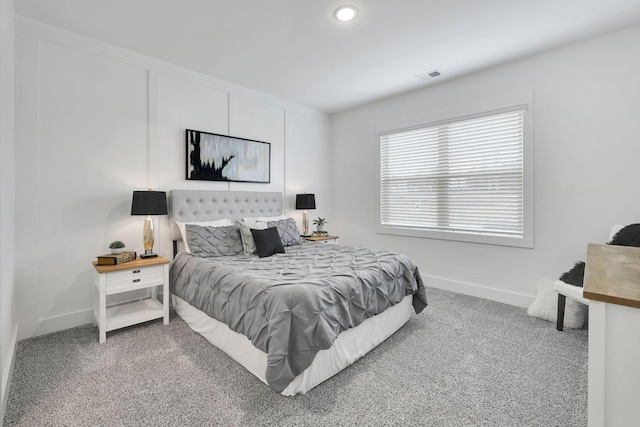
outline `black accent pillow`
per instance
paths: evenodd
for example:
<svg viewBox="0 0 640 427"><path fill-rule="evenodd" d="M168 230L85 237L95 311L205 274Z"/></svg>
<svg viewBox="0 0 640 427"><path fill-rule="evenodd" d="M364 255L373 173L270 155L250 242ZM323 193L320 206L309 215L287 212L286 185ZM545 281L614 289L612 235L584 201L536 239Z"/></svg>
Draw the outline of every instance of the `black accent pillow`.
<svg viewBox="0 0 640 427"><path fill-rule="evenodd" d="M616 233L612 239L608 244L612 245L627 246L640 247L640 224L631 224L624 227Z"/></svg>
<svg viewBox="0 0 640 427"><path fill-rule="evenodd" d="M568 284L575 285L573 286L583 287L584 276L585 270L585 263L581 261L575 264L572 269L562 274L559 279L560 280Z"/></svg>
<svg viewBox="0 0 640 427"><path fill-rule="evenodd" d="M250 229L256 245L256 252L260 258L264 257L268 257L276 253L285 253L281 238L276 227L271 227L264 230Z"/></svg>

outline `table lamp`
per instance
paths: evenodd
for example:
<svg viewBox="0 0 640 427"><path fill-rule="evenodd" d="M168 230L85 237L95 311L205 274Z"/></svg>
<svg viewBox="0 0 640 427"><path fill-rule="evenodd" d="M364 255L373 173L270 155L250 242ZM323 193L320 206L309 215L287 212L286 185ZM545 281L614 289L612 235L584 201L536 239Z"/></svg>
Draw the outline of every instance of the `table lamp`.
<svg viewBox="0 0 640 427"><path fill-rule="evenodd" d="M312 209L316 209L315 198L315 194L296 194L296 210L303 210L303 236L308 236L309 228L309 223L307 210Z"/></svg>
<svg viewBox="0 0 640 427"><path fill-rule="evenodd" d="M134 191L132 200L131 215L146 215L143 230L144 253L139 256L143 258L157 257L157 254L153 253L153 248L155 235L154 230L154 223L152 215L167 215L167 207L166 192L158 191Z"/></svg>

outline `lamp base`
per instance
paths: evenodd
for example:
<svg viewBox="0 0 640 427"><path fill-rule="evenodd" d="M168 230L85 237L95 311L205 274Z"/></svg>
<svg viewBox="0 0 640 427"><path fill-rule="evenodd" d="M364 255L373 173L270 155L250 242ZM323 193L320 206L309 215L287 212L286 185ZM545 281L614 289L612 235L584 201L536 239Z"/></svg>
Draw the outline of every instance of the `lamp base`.
<svg viewBox="0 0 640 427"><path fill-rule="evenodd" d="M145 252L141 254L140 255L141 258L151 258L159 256L157 254L152 252L152 249L145 249Z"/></svg>
<svg viewBox="0 0 640 427"><path fill-rule="evenodd" d="M143 229L143 233L144 253L139 256L142 258L151 258L159 256L153 252L154 239L155 235L154 230L154 223L152 217L148 215L145 220Z"/></svg>
<svg viewBox="0 0 640 427"><path fill-rule="evenodd" d="M304 236L308 235L309 227L308 213L307 210L303 210L303 216L302 220L303 224L303 236Z"/></svg>

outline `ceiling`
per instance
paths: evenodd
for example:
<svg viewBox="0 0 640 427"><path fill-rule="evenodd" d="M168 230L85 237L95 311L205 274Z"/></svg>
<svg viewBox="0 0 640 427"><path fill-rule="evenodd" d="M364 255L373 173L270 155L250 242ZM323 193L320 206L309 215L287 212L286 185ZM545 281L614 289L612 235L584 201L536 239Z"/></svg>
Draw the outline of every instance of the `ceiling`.
<svg viewBox="0 0 640 427"><path fill-rule="evenodd" d="M15 0L15 13L236 84L329 113L337 112L368 102L444 81L513 60L640 23L640 0L264 0ZM340 22L333 18L333 11L342 4L352 4L360 10L358 16L351 22ZM424 81L415 77L438 69L442 76Z"/></svg>

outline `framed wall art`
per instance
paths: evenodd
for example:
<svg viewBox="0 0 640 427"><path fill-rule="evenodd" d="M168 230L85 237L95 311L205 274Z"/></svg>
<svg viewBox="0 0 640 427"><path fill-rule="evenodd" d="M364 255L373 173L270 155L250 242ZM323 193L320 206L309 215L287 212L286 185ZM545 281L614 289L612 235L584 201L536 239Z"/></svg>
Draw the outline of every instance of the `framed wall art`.
<svg viewBox="0 0 640 427"><path fill-rule="evenodd" d="M271 143L187 129L186 134L186 179L191 180L226 181L262 183L270 183L270 144Z"/></svg>

